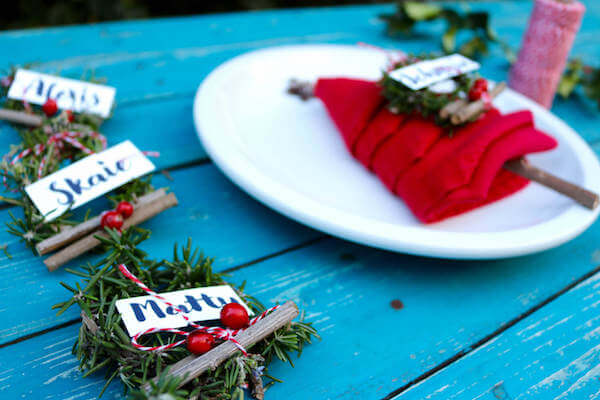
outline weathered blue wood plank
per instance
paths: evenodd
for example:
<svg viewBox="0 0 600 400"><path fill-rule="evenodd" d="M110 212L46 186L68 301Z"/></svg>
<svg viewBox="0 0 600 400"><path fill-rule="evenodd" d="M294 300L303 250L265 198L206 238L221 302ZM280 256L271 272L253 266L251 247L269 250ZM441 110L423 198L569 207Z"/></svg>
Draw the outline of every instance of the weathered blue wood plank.
<svg viewBox="0 0 600 400"><path fill-rule="evenodd" d="M250 50L273 45L330 41L335 42L356 43L359 39L355 33L322 33L326 27L315 27L315 33L306 32L299 26L287 23L293 15L284 12L284 21L281 25L273 19L271 23L277 27L273 31L250 29L254 22L245 20L242 14L227 15L209 24L205 17L156 21L156 26L138 22L109 24L42 30L0 33L0 46L7 51L0 55L0 69L15 64L39 61L35 69L77 78L85 71L92 71L98 76L106 78L110 85L117 87L117 106L114 117L103 126L102 130L113 144L125 138L161 149L163 155L156 163L161 167L168 167L196 160L205 156L193 129L191 109L195 90L204 77L214 68L231 57ZM18 141L17 135L0 122L0 152L7 152L10 145ZM43 47L38 44L43 30L49 36ZM229 26L239 26L243 31L231 30ZM361 19L353 18L353 24L364 23ZM344 29L353 30L354 26L345 24ZM308 18L315 19L316 13L308 13ZM347 10L354 16L358 10ZM258 17L263 22L267 15Z"/></svg>
<svg viewBox="0 0 600 400"><path fill-rule="evenodd" d="M176 194L180 203L178 207L166 211L142 225L152 230L153 234L147 245L156 258L171 256L174 242L184 244L189 236L209 255L215 258L215 269L220 270L245 263L308 241L321 235L273 212L249 198L232 185L210 164L171 173L173 182L158 174L155 179L156 187L169 186ZM0 316L0 344L72 319L78 315L75 309L59 317L50 309L51 305L64 300L65 293L59 282L64 281L72 282L75 278L62 269L49 274L40 257L35 256L4 229L0 231L0 243L10 243L8 249L13 258L0 257ZM0 212L0 220L8 221L7 211ZM71 266L81 265L83 259L72 261ZM20 307L11 307L20 302Z"/></svg>
<svg viewBox="0 0 600 400"><path fill-rule="evenodd" d="M293 369L277 363L271 372L286 382L270 389L271 398L299 399L314 398L380 398L417 377L481 339L578 278L582 272L592 268L600 230L598 226L587 233L584 239L538 255L503 261L471 262L446 261L405 256L374 250L333 239L327 239L318 244L279 256L233 273L232 281L247 281L247 290L266 304L293 298L307 313L307 320L314 322L323 340L307 348ZM28 349L38 349L66 337L75 338L77 327L73 326L59 331L46 334L0 350L1 371L11 375L7 382L10 386L0 392L0 396L34 398L77 396L91 396L88 385L98 386L103 376L98 376L89 381L79 380L66 342L50 357ZM29 362L43 356L47 362L44 368L31 369ZM390 302L396 299L402 302L403 308L398 310L391 307ZM108 393L108 399L120 391L118 384ZM152 252L163 252L161 244L153 244ZM570 259L568 266L556 261Z"/></svg>
<svg viewBox="0 0 600 400"><path fill-rule="evenodd" d="M600 303L600 272L574 288L559 298L453 364L398 397L400 399L517 399L592 399L600 397L600 321L598 310Z"/></svg>
<svg viewBox="0 0 600 400"><path fill-rule="evenodd" d="M4 399L12 399L22 396L34 399L97 399L97 398L105 383L100 376L96 376L91 379L83 378L77 369L78 361L71 353L72 345L78 336L78 327L72 326L34 339L19 343L12 346L13 351L4 355L0 362L0 396ZM103 397L107 399L120 398L120 383L113 382L110 393ZM27 371L24 376L18 365Z"/></svg>
<svg viewBox="0 0 600 400"><path fill-rule="evenodd" d="M208 73L219 64L236 55L254 49L277 45L320 42L353 44L362 41L385 47L394 47L417 52L438 48L437 37L441 32L441 24L425 30L415 38L399 40L386 37L383 33L384 27L375 17L382 12L393 10L388 6L372 7L350 7L327 9L290 10L271 12L233 14L137 22L113 23L74 27L0 33L0 46L7 51L0 55L0 66L39 60L38 69L77 77L84 71L93 70L97 76L106 77L110 84L118 87L115 119L120 123L108 122L103 129L110 138L150 139L151 144L162 148L165 154L158 164L168 166L202 157L204 153L196 143L191 124L191 100L197 86ZM516 46L523 31L530 5L515 3L488 3L482 8L499 11L494 16L494 24L500 35ZM600 138L592 120L598 113L589 104L558 101L555 110L558 115L566 119L585 137L594 141ZM578 38L573 53L592 59L600 54L599 46L590 45L591 38L600 33L598 25L593 23L600 15L597 5L591 4L583 27L582 40ZM493 56L484 60L482 73L494 79L507 79L507 65L497 49ZM148 105L146 110L136 107L140 102L175 97L175 101ZM14 135L0 135L0 150L7 151L9 144L15 142ZM186 153L177 157L179 149ZM39 45L43 35L44 45ZM182 108L175 108L179 101Z"/></svg>
<svg viewBox="0 0 600 400"><path fill-rule="evenodd" d="M343 40L352 44L359 40L359 30L369 26L369 16L361 6L340 9L302 10L255 13L243 13L135 22L102 24L74 27L0 33L0 42L7 53L3 53L1 65L39 61L38 68L48 72L57 72L77 76L83 71L92 69L99 76L107 77L118 89L118 100L125 102L161 95L184 92L191 94L204 75L221 62L235 55L249 50L276 45L316 42L327 42ZM392 8L388 6L367 11L371 13ZM332 17L333 24L324 23L328 16ZM372 33L380 33L379 28L374 26ZM40 47L40 39L45 36L44 45Z"/></svg>
<svg viewBox="0 0 600 400"><path fill-rule="evenodd" d="M158 169L168 168L200 160L207 157L197 138L192 118L193 96L182 96L152 101L134 103L118 109L113 118L104 123L102 130L108 140L110 146L129 139L142 150L151 150L160 151L161 157L151 159ZM0 155L8 152L11 144L15 144L21 141L17 133L8 125L0 122Z"/></svg>
<svg viewBox="0 0 600 400"><path fill-rule="evenodd" d="M310 348L294 370L275 365L274 373L287 381L270 390L273 398L369 398L383 396L469 346L594 267L600 228L595 226L574 242L540 255L504 261L467 263L430 260L381 252L333 240L236 272L235 280L250 279L249 290L266 302L292 297L300 302L322 333L325 340ZM91 67L118 87L119 113L138 106L151 108L136 115L148 122L145 128L136 129L136 116L123 115L123 128L105 127L109 137L126 137L174 154L164 165L176 165L177 149L193 142L190 115L185 134L177 128L178 146L172 147L156 133L151 122L161 111L145 102L169 99L164 121L175 124L183 113L174 103L191 95L204 75L220 62L241 52L271 45L310 42L354 43L360 40L387 47L394 46L410 51L424 51L437 46L435 37L424 35L416 39L397 41L382 36L383 27L374 17L391 6L301 10L225 15L3 33L0 40L4 53L0 57L0 65L37 59L46 63L41 67L73 73ZM203 209L183 217L174 210L177 224L158 218L147 224L155 230L150 246L153 255L167 255L174 237L186 238L188 231L208 253L220 257L219 265L234 265L297 242L298 225L273 215L235 190L221 192L217 189L191 185L202 180L188 178L186 190L175 189L182 200L194 205L206 196L218 197L207 221L202 221ZM94 398L102 380L80 380L69 352L70 341L77 333L73 326L0 349L0 396L8 398ZM64 321L53 317L48 306L64 297L56 282L64 277L47 273L42 265L22 256L11 262L0 261L0 279L8 285L0 293L2 304L13 304L15 299L30 298L25 314L9 308L1 318L14 329L28 333ZM485 2L481 7L497 12L493 18L499 34L516 46L522 33L530 3ZM597 110L576 102L557 102L554 110L591 142L599 139ZM592 40L599 34L600 4L588 1L588 13L573 51L597 61L600 49ZM483 74L494 79L506 79L506 64L496 55L484 61ZM181 159L192 160L202 156L201 149L186 149ZM388 302L396 298L405 302L404 310L391 310ZM371 326L388 328L382 337L371 338ZM439 34L440 26L425 30L429 34ZM213 185L226 185L220 176ZM3 143L0 136L0 150L14 139ZM9 340L20 334L7 332ZM118 393L116 386L107 398Z"/></svg>
<svg viewBox="0 0 600 400"><path fill-rule="evenodd" d="M155 89L164 94L175 92L167 79L185 84L180 90L190 93L187 79L199 80L188 69L186 74L170 73L169 63L183 65L201 60L203 64L211 64L211 58L225 52L234 51L223 59L237 53L268 46L308 42L322 42L362 40L372 39L376 42L406 46L413 50L423 51L425 46L435 49L442 24L417 29L424 34L414 39L390 40L382 35L383 24L375 18L379 13L392 11L392 6L364 6L273 11L253 13L239 13L146 21L109 23L83 26L7 32L0 35L0 42L5 50L6 64L39 60L41 69L73 74L87 68L99 71L106 67L107 74L125 94L131 86L139 90ZM476 7L493 12L493 25L502 37L513 46L517 47L525 26L531 6L529 2L484 2ZM588 0L588 12L573 52L593 61L598 51L592 40L597 33L598 4ZM505 67L500 57L485 60L487 64ZM145 75L147 70L154 71L154 75ZM39 39L45 37L42 47ZM110 68L122 68L119 72Z"/></svg>

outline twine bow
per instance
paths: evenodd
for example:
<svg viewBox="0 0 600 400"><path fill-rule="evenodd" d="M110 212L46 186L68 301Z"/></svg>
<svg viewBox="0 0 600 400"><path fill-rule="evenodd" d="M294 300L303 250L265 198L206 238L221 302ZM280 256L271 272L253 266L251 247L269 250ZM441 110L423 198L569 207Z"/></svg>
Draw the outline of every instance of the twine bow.
<svg viewBox="0 0 600 400"><path fill-rule="evenodd" d="M134 275L130 272L124 264L119 264L118 269L123 275L138 285L142 290L171 307L186 321L187 325L206 333L210 334L215 338L230 341L246 356L249 356L244 347L234 338L237 334L248 328L233 330L217 327L210 327L199 325L190 320L181 309L177 307L160 295L149 288ZM138 341L140 337L148 334L160 332L169 332L186 337L191 333L182 330L171 328L150 328L133 336L131 342L133 346L142 351L160 351L167 350L185 343L187 339L184 339L168 344L157 346L142 346ZM253 325L271 312L279 308L279 305L275 305L249 321L249 326Z"/></svg>

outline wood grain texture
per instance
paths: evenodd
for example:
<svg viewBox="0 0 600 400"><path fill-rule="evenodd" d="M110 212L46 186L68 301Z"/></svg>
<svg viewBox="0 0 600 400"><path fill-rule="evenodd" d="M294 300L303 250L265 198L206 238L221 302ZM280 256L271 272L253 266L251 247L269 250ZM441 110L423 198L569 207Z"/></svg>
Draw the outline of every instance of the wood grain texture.
<svg viewBox="0 0 600 400"><path fill-rule="evenodd" d="M101 227L102 213L74 226L68 226L55 235L38 243L35 248L39 255L43 255L61 248L66 245L93 231L97 230ZM166 194L166 188L160 188L144 195L134 201L133 206L137 208L141 205L148 203Z"/></svg>
<svg viewBox="0 0 600 400"><path fill-rule="evenodd" d="M564 180L544 170L538 168L530 164L523 156L519 158L507 161L503 166L503 168L514 173L564 195L570 198L584 207L593 210L599 205L600 199L598 194L588 190L583 187Z"/></svg>
<svg viewBox="0 0 600 400"><path fill-rule="evenodd" d="M16 111L8 109L0 109L0 119L4 121L8 121L13 123L20 124L27 126L37 127L42 125L43 118L41 116L27 113L23 111Z"/></svg>
<svg viewBox="0 0 600 400"><path fill-rule="evenodd" d="M236 271L230 279L234 282L247 281L247 290L266 305L292 300L306 312L306 319L314 323L323 339L307 347L293 368L278 362L273 365L271 373L286 382L268 389L266 397L275 399L338 398L381 398L462 351L545 299L579 276L576 268L592 267L591 248L575 242L555 250L514 260L475 262L447 261L412 257L374 250L333 239L327 239L315 245L294 251ZM11 370L10 387L0 391L0 396L32 398L79 396L85 398L94 394L88 390L103 381L103 374L98 374L88 380L80 380L70 356L71 342L65 342L46 364L46 368L32 370L30 361L41 357L39 349L68 336L75 340L79 324L0 349L0 374ZM107 395L111 399L121 392L120 385L113 385ZM571 258L572 262L567 269L552 260ZM582 242L597 242L600 228ZM404 308L392 307L392 300L400 300Z"/></svg>
<svg viewBox="0 0 600 400"><path fill-rule="evenodd" d="M201 375L206 371L215 369L233 355L237 353L242 354L239 348L232 341L225 341L206 353L201 355L190 355L174 364L169 368L169 375L180 378L180 387ZM300 314L297 305L293 302L288 300L277 309L269 313L265 318L260 320L235 336L235 340L245 349L249 352L249 347L272 335L275 331L289 324ZM151 384L147 383L144 387L149 391L151 388ZM158 383L159 378L153 378L154 383Z"/></svg>
<svg viewBox="0 0 600 400"><path fill-rule="evenodd" d="M556 300L450 366L399 396L398 399L589 399L600 398L600 316L598 309L600 302L600 272Z"/></svg>
<svg viewBox="0 0 600 400"><path fill-rule="evenodd" d="M267 304L288 299L295 300L323 335L323 340L307 348L294 369L276 362L271 372L286 381L267 390L267 398L380 398L462 351L595 267L599 262L600 228L597 224L573 242L542 254L509 260L485 262L440 261L386 253L332 239L235 271L233 281L248 280L248 291ZM190 112L196 87L217 64L244 52L268 46L320 42L353 44L359 41L418 53L435 47L443 28L440 23L419 31L415 38L398 40L383 36L384 27L376 15L394 9L390 5L258 12L103 24L0 33L0 66L39 60L38 69L45 72L61 71L72 78L88 69L117 87L117 114L101 128L113 144L128 138L145 150L160 150L163 156L155 161L159 168L182 166L207 157L196 139ZM169 256L172 242L192 236L208 255L215 256L217 269L240 265L322 236L270 211L234 188L214 167L205 165L171 173L174 183L158 177L156 186L169 185L181 201L180 207L165 212L144 225L154 230L146 247L153 257ZM104 384L102 375L83 380L70 350L77 335L77 325L52 331L0 349L0 398L64 399L93 399ZM48 307L64 298L66 292L57 281L74 282L63 270L49 275L42 263L2 230L0 243L8 243L13 259L0 258L0 343L53 327L79 316L75 308L58 318ZM483 2L477 6L493 12L493 25L500 36L516 47L527 23L530 2ZM558 99L552 109L600 151L599 113L590 101ZM572 52L595 64L600 57L600 2L586 1L588 11ZM482 75L498 81L507 79L507 65L496 48L483 64ZM550 313L566 312L574 322L586 323L571 303L551 303L545 307ZM0 124L0 153L18 138L6 125ZM104 398L120 398L121 387L115 382ZM391 300L400 300L405 307L397 309L390 306ZM584 354L596 345L581 341ZM372 329L387 328L373 340ZM2 210L0 221L8 221L8 211ZM475 371L467 378L484 381ZM536 378L529 368L521 373Z"/></svg>
<svg viewBox="0 0 600 400"><path fill-rule="evenodd" d="M322 235L282 217L251 199L232 185L210 164L184 170L171 172L172 182L160 174L155 177L154 183L156 187L167 187L178 196L179 206L164 212L147 222L140 225L154 231L145 248L151 250L151 257L171 257L174 242L185 244L188 237L192 237L195 245L200 246L206 254L215 258L215 270L221 270L239 265L293 247ZM78 311L73 309L58 318L50 305L64 300L66 291L59 285L60 281L73 282L75 277L67 273L62 268L49 274L44 266L41 258L34 255L5 230L0 230L0 243L9 243L8 250L13 258L0 257L0 304L7 305L0 308L0 344L78 317ZM67 265L74 268L89 260L98 260L97 254L74 261ZM107 203L100 201L93 204L96 213L107 208ZM8 221L8 210L1 210L0 221ZM10 307L25 298L29 299L20 308Z"/></svg>
<svg viewBox="0 0 600 400"><path fill-rule="evenodd" d="M92 250L101 244L99 237L109 238L109 234L102 230L96 230L66 247L58 251L44 260L44 263L47 267L49 271L54 271L60 267L88 252ZM141 206L136 208L132 215L124 221L123 226L124 230L132 226L136 226L152 218L170 208L177 206L178 201L174 193L170 192Z"/></svg>
<svg viewBox="0 0 600 400"><path fill-rule="evenodd" d="M359 41L416 52L429 48L441 32L441 26L435 26L424 35L400 41L383 36L384 25L375 18L380 13L392 10L390 6L289 10L246 14L236 13L226 15L168 19L143 22L109 23L74 27L0 33L0 46L7 51L0 56L0 65L8 66L13 64L38 61L36 68L45 72L59 72L72 77L79 77L85 71L107 78L108 82L117 87L117 108L114 118L122 118L126 129L115 127L111 121L102 129L112 138L136 138L136 133L151 140L145 141L144 145L160 148L166 154L158 161L160 165L172 165L177 162L177 149L193 158L204 156L194 136L191 115L192 98L197 86L208 73L221 63L236 55L259 48L279 45L324 42L354 44ZM516 46L523 31L530 5L510 3L490 2L484 8L498 12L494 16L494 26L500 35ZM600 138L592 120L593 105L570 102L558 102L554 110L569 121L578 120L577 128L582 135L591 139ZM599 7L593 3L588 5L588 12L573 52L591 60L597 59L600 52L591 39L598 28L594 23ZM483 65L482 74L496 80L506 79L507 66L496 49ZM126 108L159 103L152 112L139 111L121 116ZM0 135L0 151L16 140ZM168 107L183 98L185 106L176 110ZM153 116L144 122L140 119L142 115ZM44 46L39 45L41 36L45 37ZM140 123L150 127L143 131ZM32 57L31 48L37 49ZM155 120L166 122L156 125Z"/></svg>

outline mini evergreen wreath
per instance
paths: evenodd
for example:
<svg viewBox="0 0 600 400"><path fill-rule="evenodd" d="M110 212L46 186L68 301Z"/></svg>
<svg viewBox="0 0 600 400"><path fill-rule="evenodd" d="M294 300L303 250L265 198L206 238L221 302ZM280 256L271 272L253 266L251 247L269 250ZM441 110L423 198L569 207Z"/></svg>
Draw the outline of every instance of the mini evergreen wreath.
<svg viewBox="0 0 600 400"><path fill-rule="evenodd" d="M6 224L10 233L22 239L35 252L35 245L57 234L66 227L73 226L88 220L92 209L88 209L82 221L75 220L72 213L68 212L50 221L46 221L29 198L24 190L26 186L45 176L53 173L61 168L90 154L101 151L106 147L106 139L98 132L102 119L93 115L81 113L76 114L67 110L59 112L54 101L50 99L43 106L31 105L26 102L8 99L7 94L17 68L12 68L0 81L0 107L4 109L18 111L39 120L39 124L29 126L13 123L12 125L22 139L21 143L11 146L9 153L4 156L0 162L0 170L6 195L0 197L4 202L21 207L24 216L18 217L10 212L12 221ZM115 190L108 198L114 208L122 201L132 201L152 191L151 175L131 181ZM90 76L89 81L99 81Z"/></svg>
<svg viewBox="0 0 600 400"><path fill-rule="evenodd" d="M441 38L441 48L446 55L457 52L471 58L482 58L490 53L490 46L497 43L501 48L509 65L516 61L516 56L509 44L498 37L491 26L491 17L488 12L474 11L461 11L450 5L440 5L427 2L407 1L399 1L395 13L381 15L380 17L386 24L388 33L394 36L398 34L408 37L414 34L416 25L421 24L435 23L434 21L444 20L446 28ZM586 64L579 58L570 58L562 75L557 91L563 98L569 98L576 94L583 95L595 103L600 110L600 66ZM457 36L468 37L466 41L457 45Z"/></svg>
<svg viewBox="0 0 600 400"><path fill-rule="evenodd" d="M388 109L393 112L407 114L415 113L426 118L433 118L436 124L446 127L451 134L452 128L469 122L475 119L491 105L492 98L488 92L488 85L486 80L480 77L475 73L467 73L456 76L441 84L445 86L444 90L437 90L438 85L429 86L419 90L413 90L390 76L391 71L425 60L436 58L434 54L426 55L407 55L392 64L387 71L383 71L383 76L379 83L382 88L382 94L388 102ZM453 113L457 113L462 108L466 108L471 102L473 110L466 118L451 118ZM442 112L447 107L457 108L452 112L446 113Z"/></svg>
<svg viewBox="0 0 600 400"><path fill-rule="evenodd" d="M415 63L440 57L434 54L411 55L400 52L393 52L373 46L362 44L386 53L388 64L378 83L382 95L386 100L385 105L390 112L397 114L414 114L430 119L438 125L442 126L449 135L453 134L455 128L476 120L492 106L492 101L506 86L504 82L497 83L488 92L488 81L475 73L464 73L421 89L413 90L391 76L391 72ZM300 97L304 101L314 97L314 84L309 81L291 79L288 84L287 93Z"/></svg>
<svg viewBox="0 0 600 400"><path fill-rule="evenodd" d="M169 399L244 399L244 389L251 388L254 396L261 399L266 388L278 380L268 374L268 366L276 358L293 365L291 354L295 352L300 355L305 344L310 343L317 333L310 323L292 322L252 346L246 346L247 356L239 351L213 370L209 370L181 387L181 378L168 376L168 367L190 354L182 345L158 352L141 351L132 346L131 340L125 331L115 304L117 300L147 294L138 285L120 274L117 265L125 263L133 275L158 292L168 292L192 288L227 284L224 274L212 272L212 260L202 255L197 248L193 250L190 239L185 247L174 246L173 258L169 260L152 260L137 246L150 236L150 231L132 227L119 234L116 230L106 229L110 236L101 239L110 252L104 259L93 265L88 264L81 270L67 270L83 279L73 287L60 283L73 294L70 299L54 306L60 314L76 303L82 310L83 321L78 339L73 348L85 377L99 370L106 370L107 381L101 395L110 382L117 377L123 382L126 392L134 399L156 399L160 395L170 395ZM172 333L145 335L140 344L147 346L162 346L175 342L179 339ZM266 309L257 300L244 292L245 283L239 286L231 285L244 302L258 315ZM262 377L270 380L263 386Z"/></svg>
<svg viewBox="0 0 600 400"><path fill-rule="evenodd" d="M191 241L181 250L175 244L173 260L152 260L138 247L151 233L134 225L178 203L176 197L162 188L154 191L151 184L151 176L133 180L115 190L108 198L113 204L112 210L91 219L88 208L83 221L73 221L71 213L65 213L51 221L46 221L26 194L24 187L73 162L106 148L106 139L97 131L102 121L94 116L58 110L56 102L49 98L42 107L6 98L15 73L15 68L0 81L0 108L19 112L15 120L26 121L28 126L13 125L23 140L20 144L14 145L0 163L5 191L14 194L0 197L4 202L22 207L24 217L18 218L11 213L12 221L7 224L9 232L19 237L41 255L67 243L76 242L44 261L51 270L77 255L100 244L108 253L99 263L86 265L81 269L68 271L84 279L74 287L60 283L73 294L70 299L55 306L60 314L76 303L81 307L82 321L79 337L73 348L85 376L106 369L107 381L101 395L116 376L123 382L125 391L134 399L166 398L173 399L244 399L244 389L251 387L253 396L262 400L265 388L278 380L267 374L266 368L275 357L293 365L290 352L300 352L317 334L310 324L291 321L299 312L292 302L266 310L257 300L243 293L244 286L231 286L257 316L249 320L247 310L235 303L228 303L221 311L221 319L228 329L195 325L183 316L195 330L191 332L173 329L158 329L136 335L131 340L125 332L121 316L116 310L116 300L152 293L160 298L152 289L162 292L226 284L223 274L212 272L212 260L191 248ZM192 377L167 374L171 365L186 358L190 351L195 354L209 354L211 349L218 350L223 340L235 343L237 348L227 350L227 359L216 368L208 371L200 370ZM253 328L261 333L243 346L237 339ZM52 268L48 261L61 253L67 253ZM275 314L293 307L292 312L278 314L279 320L273 325ZM177 334L187 336L187 340L178 340ZM187 349L175 345L187 342ZM263 376L271 380L263 386Z"/></svg>
<svg viewBox="0 0 600 400"><path fill-rule="evenodd" d="M409 114L415 112L425 117L436 116L443 107L452 101L466 97L475 80L472 74L461 74L451 79L454 83L454 88L450 91L446 93L440 93L436 92L429 87L418 90L414 90L409 88L400 82L390 77L389 72L415 63L427 59L433 59L433 56L415 56L409 55L403 60L398 62L388 71L384 72L381 82L383 96L388 100L389 108L396 112Z"/></svg>

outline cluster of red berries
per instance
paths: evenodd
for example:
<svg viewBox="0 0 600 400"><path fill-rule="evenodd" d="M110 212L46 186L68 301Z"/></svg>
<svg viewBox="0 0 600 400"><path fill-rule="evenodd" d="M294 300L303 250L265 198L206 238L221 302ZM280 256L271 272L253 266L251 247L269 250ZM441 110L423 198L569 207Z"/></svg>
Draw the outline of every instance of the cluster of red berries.
<svg viewBox="0 0 600 400"><path fill-rule="evenodd" d="M106 212L102 215L101 222L101 227L106 227L114 229L120 230L123 224L125 219L129 218L134 212L134 208L132 204L126 201L121 201L114 210Z"/></svg>
<svg viewBox="0 0 600 400"><path fill-rule="evenodd" d="M477 78L468 93L469 100L474 101L479 100L482 96L484 92L485 94L488 90L488 81L482 78Z"/></svg>
<svg viewBox="0 0 600 400"><path fill-rule="evenodd" d="M58 111L58 107L56 101L50 98L46 100L47 101L43 104L42 109L43 111L47 117L51 117L55 115ZM66 113L67 119L70 123L74 122L74 115L72 111L70 110L66 110L65 113Z"/></svg>
<svg viewBox="0 0 600 400"><path fill-rule="evenodd" d="M228 328L236 330L247 327L249 323L249 316L247 311L241 304L231 302L225 305L221 310L220 317L222 324ZM187 338L187 347L190 352L194 354L203 354L209 351L213 347L215 339L213 335L197 330L190 333Z"/></svg>

